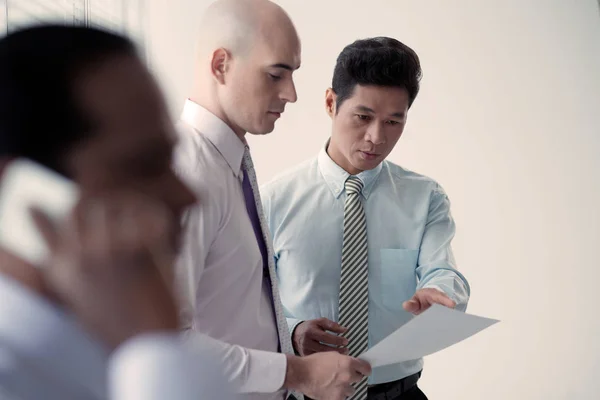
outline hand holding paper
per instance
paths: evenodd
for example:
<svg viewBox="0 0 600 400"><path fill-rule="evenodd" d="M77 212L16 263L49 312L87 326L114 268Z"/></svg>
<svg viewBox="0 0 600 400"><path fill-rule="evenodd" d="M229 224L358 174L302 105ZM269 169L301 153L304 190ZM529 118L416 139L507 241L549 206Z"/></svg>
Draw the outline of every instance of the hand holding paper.
<svg viewBox="0 0 600 400"><path fill-rule="evenodd" d="M439 351L466 339L498 322L497 320L471 315L436 304L434 304L425 312L414 318L360 356L359 358L368 362L374 367L382 366L421 358Z"/></svg>
<svg viewBox="0 0 600 400"><path fill-rule="evenodd" d="M452 300L442 291L432 288L425 288L417 291L414 296L403 304L403 308L407 311L416 315L418 315L425 311L435 304L439 304L451 308L455 308L456 303Z"/></svg>

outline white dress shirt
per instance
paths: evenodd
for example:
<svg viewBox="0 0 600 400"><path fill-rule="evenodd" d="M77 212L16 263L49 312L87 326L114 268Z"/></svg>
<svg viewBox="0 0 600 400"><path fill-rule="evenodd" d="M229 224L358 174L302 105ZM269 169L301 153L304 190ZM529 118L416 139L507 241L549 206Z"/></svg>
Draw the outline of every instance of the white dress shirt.
<svg viewBox="0 0 600 400"><path fill-rule="evenodd" d="M287 364L285 354L278 353L279 339L269 285L263 277L263 260L246 207L242 187L242 162L245 144L224 122L202 107L189 100L185 104L178 130L180 139L175 152L174 169L198 197L199 202L188 210L184 218L183 246L176 269L176 280L181 303L181 317L186 335L193 341L204 342L206 334L214 339L215 352L219 353L229 379L246 400L283 399L285 391L281 389L284 382Z"/></svg>
<svg viewBox="0 0 600 400"><path fill-rule="evenodd" d="M70 315L11 278L0 274L0 400L107 400L163 400L167 398L175 400L193 400L202 399L221 400L224 394L222 386L215 386L219 378L219 372L202 351L187 351L179 337L172 335L145 335L129 340L112 354L83 330ZM211 372L200 374L208 379L197 379L199 370ZM163 396L166 392L171 394L167 397Z"/></svg>
<svg viewBox="0 0 600 400"><path fill-rule="evenodd" d="M175 400L237 400L221 371L217 366L218 362L210 357L206 352L190 351L189 347L182 345L180 335L176 341L171 335L163 335L153 334L140 336L128 342L115 351L111 357L112 361L108 376L109 382L119 382L109 386L109 399L114 400L147 400L152 399Z"/></svg>

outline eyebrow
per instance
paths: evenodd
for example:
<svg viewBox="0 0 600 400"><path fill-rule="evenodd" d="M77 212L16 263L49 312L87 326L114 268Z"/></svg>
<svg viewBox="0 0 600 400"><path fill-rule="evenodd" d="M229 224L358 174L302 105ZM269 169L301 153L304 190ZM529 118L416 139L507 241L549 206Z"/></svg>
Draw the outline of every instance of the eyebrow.
<svg viewBox="0 0 600 400"><path fill-rule="evenodd" d="M356 110L359 111L367 113L373 114L376 112L375 111L368 107L361 105L360 105L356 107ZM393 117L399 118L403 118L405 115L405 113L404 112L397 112L390 115Z"/></svg>
<svg viewBox="0 0 600 400"><path fill-rule="evenodd" d="M283 63L279 63L271 65L272 68L277 68L284 69L289 71L293 71L300 68L299 67L299 66L295 68L287 64Z"/></svg>

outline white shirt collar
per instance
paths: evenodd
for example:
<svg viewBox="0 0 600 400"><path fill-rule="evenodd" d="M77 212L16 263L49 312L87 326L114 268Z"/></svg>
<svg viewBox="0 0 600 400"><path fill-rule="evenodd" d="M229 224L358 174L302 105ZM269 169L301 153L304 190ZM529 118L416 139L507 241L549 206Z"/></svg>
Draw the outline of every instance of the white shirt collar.
<svg viewBox="0 0 600 400"><path fill-rule="evenodd" d="M327 152L327 148L330 140L329 138L318 154L318 162L319 168L324 179L334 196L338 198L345 189L345 183L350 174L331 159ZM383 166L383 161L374 168L370 170L363 171L356 176L362 181L364 186L362 192L363 197L367 199L372 191Z"/></svg>
<svg viewBox="0 0 600 400"><path fill-rule="evenodd" d="M209 111L191 100L187 99L181 116L181 120L194 128L205 136L216 148L227 162L236 177L240 178L242 171L241 166L245 148L245 144L226 123Z"/></svg>
<svg viewBox="0 0 600 400"><path fill-rule="evenodd" d="M23 286L18 282L0 274L0 338L5 346L21 358L43 370L45 374L68 387L77 386L99 398L106 398L106 371L109 352L85 333L81 327L77 325L74 319L62 310Z"/></svg>

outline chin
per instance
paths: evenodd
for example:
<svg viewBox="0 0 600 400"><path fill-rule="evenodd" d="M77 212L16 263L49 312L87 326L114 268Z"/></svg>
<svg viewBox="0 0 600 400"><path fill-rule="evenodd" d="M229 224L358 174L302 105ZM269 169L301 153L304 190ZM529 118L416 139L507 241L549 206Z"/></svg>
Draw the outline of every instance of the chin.
<svg viewBox="0 0 600 400"><path fill-rule="evenodd" d="M366 161L361 159L354 161L353 166L354 168L361 171L365 171L370 170L375 168L379 165L381 161L380 160Z"/></svg>
<svg viewBox="0 0 600 400"><path fill-rule="evenodd" d="M274 128L275 128L274 124L267 124L252 130L254 131L248 131L251 133L257 135L266 135L272 132L273 132Z"/></svg>

